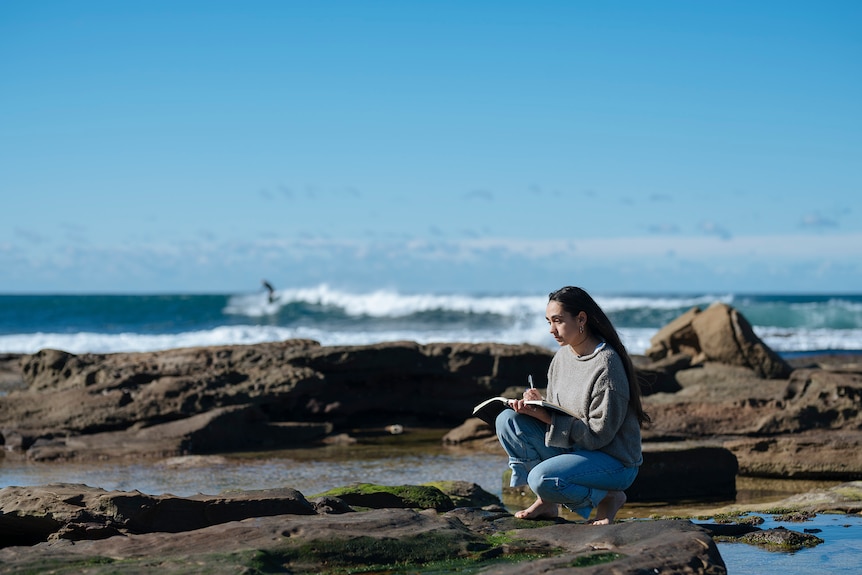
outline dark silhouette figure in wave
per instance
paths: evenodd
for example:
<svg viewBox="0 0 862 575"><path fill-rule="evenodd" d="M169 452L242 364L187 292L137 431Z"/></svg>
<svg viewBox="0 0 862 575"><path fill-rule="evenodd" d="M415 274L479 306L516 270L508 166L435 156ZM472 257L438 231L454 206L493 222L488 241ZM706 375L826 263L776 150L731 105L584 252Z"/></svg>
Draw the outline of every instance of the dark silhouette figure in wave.
<svg viewBox="0 0 862 575"><path fill-rule="evenodd" d="M268 294L268 302L273 303L275 299L275 289L271 283L264 279L262 282L263 287L267 290Z"/></svg>

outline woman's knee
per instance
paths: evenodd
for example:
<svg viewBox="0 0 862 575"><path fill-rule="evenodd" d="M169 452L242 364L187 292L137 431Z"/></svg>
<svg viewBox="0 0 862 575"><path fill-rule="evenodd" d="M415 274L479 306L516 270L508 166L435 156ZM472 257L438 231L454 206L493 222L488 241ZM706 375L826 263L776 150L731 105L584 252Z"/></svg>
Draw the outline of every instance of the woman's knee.
<svg viewBox="0 0 862 575"><path fill-rule="evenodd" d="M537 471L537 468L533 468L530 472L527 478L527 483L534 494L540 497L544 500L550 500L547 496L553 491L552 486L546 484L546 477L541 472Z"/></svg>
<svg viewBox="0 0 862 575"><path fill-rule="evenodd" d="M548 502L572 504L583 504L589 493L589 489L583 486L572 485L562 482L560 478L551 476L547 476L533 469L528 476L527 482L534 494Z"/></svg>
<svg viewBox="0 0 862 575"><path fill-rule="evenodd" d="M583 515L585 509L587 514L595 505L591 497L593 490L583 485L566 484L556 477L547 477L541 474L535 474L531 472L528 477L527 483L535 495L547 502L563 504Z"/></svg>
<svg viewBox="0 0 862 575"><path fill-rule="evenodd" d="M495 420L495 427L498 434L514 429L514 420L518 413L511 409L503 409L497 416Z"/></svg>
<svg viewBox="0 0 862 575"><path fill-rule="evenodd" d="M549 476L545 471L545 465L540 464L532 469L528 475L527 482L533 492L538 496L550 501L557 498L552 496L560 490L559 478L553 475Z"/></svg>

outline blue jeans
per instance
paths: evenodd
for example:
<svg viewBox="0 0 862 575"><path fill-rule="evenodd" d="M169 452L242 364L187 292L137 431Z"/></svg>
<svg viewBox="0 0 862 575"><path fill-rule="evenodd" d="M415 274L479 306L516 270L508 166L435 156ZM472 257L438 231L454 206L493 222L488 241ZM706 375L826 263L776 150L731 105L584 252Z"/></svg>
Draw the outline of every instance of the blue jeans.
<svg viewBox="0 0 862 575"><path fill-rule="evenodd" d="M499 414L495 422L498 439L509 457L509 465L512 470L510 486L515 487L529 485L532 491L545 502L560 503L586 519L608 492L625 490L633 483L638 471L638 467L626 467L617 459L603 452L579 449L575 446L567 448L547 447L544 442L547 425L532 417L507 409Z"/></svg>

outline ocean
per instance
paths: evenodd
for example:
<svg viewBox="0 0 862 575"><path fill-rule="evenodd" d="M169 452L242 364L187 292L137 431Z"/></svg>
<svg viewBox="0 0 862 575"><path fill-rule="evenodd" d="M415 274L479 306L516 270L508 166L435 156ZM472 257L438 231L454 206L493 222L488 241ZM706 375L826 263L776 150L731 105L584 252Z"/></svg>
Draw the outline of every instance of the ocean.
<svg viewBox="0 0 862 575"><path fill-rule="evenodd" d="M364 292L348 291L325 285L275 290L272 301L266 291L230 294L89 295L0 295L0 353L32 353L47 347L75 353L99 353L149 351L182 347L255 343L307 337L326 345L358 345L392 341L530 343L554 349L558 345L549 334L544 317L547 293L405 293L385 289ZM757 335L778 354L789 355L823 351L862 351L862 295L746 295L742 294L620 295L593 293L594 297L612 319L630 353L644 353L657 330L695 305L704 308L714 302L723 302L738 309L752 325Z"/></svg>

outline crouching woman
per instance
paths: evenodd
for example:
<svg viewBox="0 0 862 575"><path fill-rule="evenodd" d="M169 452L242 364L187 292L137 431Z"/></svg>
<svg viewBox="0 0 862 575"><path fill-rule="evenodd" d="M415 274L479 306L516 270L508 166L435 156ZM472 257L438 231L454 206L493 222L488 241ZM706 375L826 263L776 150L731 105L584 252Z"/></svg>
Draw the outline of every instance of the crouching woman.
<svg viewBox="0 0 862 575"><path fill-rule="evenodd" d="M521 400L512 400L510 409L503 410L496 420L497 437L508 454L512 487L528 485L538 497L532 506L515 514L518 518L535 519L557 517L560 504L587 520L595 507L594 524L610 524L627 499L623 490L632 485L642 461L640 427L650 420L643 410L640 390L632 362L615 329L603 311L587 292L577 287L565 287L550 294L545 313L551 333L560 346L551 362L548 373L547 397L543 398L536 389L528 389ZM574 417L524 402L537 399L545 399L566 408Z"/></svg>

